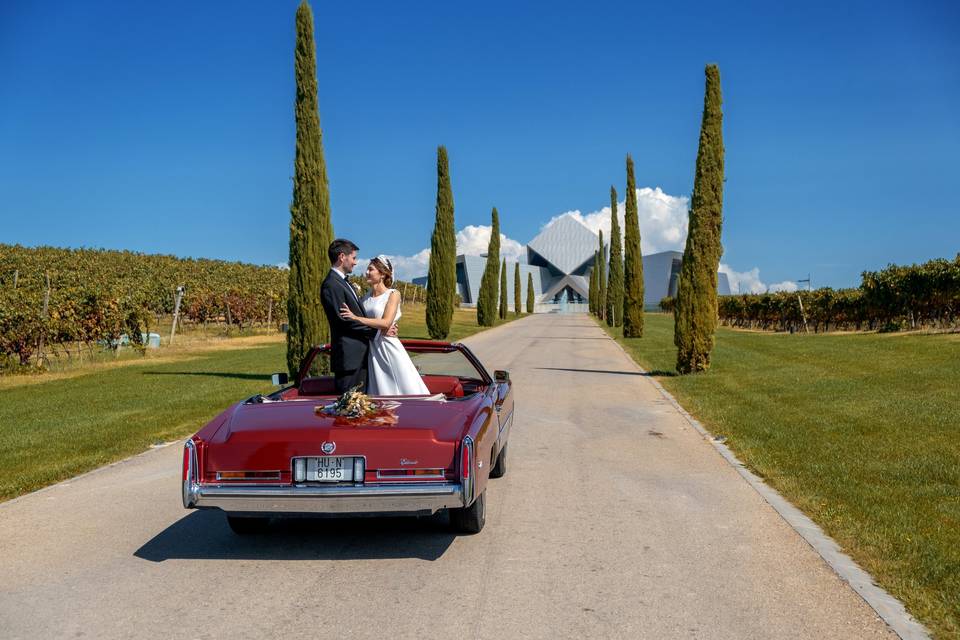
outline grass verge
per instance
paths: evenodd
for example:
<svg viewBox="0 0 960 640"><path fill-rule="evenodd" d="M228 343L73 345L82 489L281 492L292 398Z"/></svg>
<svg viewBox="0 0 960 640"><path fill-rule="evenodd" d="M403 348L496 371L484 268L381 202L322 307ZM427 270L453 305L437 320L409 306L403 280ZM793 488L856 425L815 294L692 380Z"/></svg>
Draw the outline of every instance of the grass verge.
<svg viewBox="0 0 960 640"><path fill-rule="evenodd" d="M270 390L270 373L285 370L286 343L281 333L270 338L250 336L233 339L223 338L148 352L146 356L73 368L66 372L2 378L0 410L0 500L8 499L143 451L154 444L188 436L231 403L255 393ZM405 306L400 328L401 337L427 338L423 305ZM458 340L479 331L474 310L458 309L455 313L449 340Z"/></svg>
<svg viewBox="0 0 960 640"><path fill-rule="evenodd" d="M649 371L717 436L723 436L741 460L813 519L883 586L939 637L960 637L960 348L959 334L863 334L793 335L737 331L719 327L710 371L702 374L676 377L672 315L647 313L643 339L623 339L621 330L604 327L642 367Z"/></svg>

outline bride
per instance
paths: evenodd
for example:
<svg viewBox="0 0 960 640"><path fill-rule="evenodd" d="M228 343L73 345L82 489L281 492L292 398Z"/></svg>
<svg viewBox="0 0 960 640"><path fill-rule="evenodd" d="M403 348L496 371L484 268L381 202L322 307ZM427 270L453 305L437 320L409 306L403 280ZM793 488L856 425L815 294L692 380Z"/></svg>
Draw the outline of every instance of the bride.
<svg viewBox="0 0 960 640"><path fill-rule="evenodd" d="M393 281L393 269L391 261L385 255L380 255L370 261L364 277L373 289L360 301L367 317L359 317L352 313L346 304L342 305L340 315L343 319L356 321L379 330L370 344L368 355L368 394L378 396L403 395L429 395L429 391L419 373L398 338L385 336L386 331L401 318L400 294L397 290L389 288Z"/></svg>

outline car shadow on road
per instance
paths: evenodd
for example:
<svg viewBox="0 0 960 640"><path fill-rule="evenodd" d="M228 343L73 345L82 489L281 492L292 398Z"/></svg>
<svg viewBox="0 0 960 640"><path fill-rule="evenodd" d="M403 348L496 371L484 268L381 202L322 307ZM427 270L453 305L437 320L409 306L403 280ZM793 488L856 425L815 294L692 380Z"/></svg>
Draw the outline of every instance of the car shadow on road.
<svg viewBox="0 0 960 640"><path fill-rule="evenodd" d="M153 562L176 559L263 560L339 560L416 558L432 561L440 558L456 537L450 530L447 516L439 513L431 517L361 518L302 518L274 519L264 533L243 536L232 533L222 512L201 510L192 512L163 530L134 552L135 557Z"/></svg>

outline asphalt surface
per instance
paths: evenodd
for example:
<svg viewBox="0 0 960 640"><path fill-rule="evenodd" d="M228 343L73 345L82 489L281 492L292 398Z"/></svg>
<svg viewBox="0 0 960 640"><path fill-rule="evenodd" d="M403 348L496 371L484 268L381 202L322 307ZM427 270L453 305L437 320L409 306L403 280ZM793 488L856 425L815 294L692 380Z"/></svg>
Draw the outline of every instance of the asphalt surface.
<svg viewBox="0 0 960 640"><path fill-rule="evenodd" d="M184 511L179 500L180 446L168 446L0 505L0 638L103 638L315 638L873 638L894 636L878 617L678 413L587 316L536 315L465 340L491 369L509 369L515 384L516 419L511 436L508 473L488 487L486 528L477 536L450 535L445 518L297 521L275 524L265 536L237 537L218 512Z"/></svg>

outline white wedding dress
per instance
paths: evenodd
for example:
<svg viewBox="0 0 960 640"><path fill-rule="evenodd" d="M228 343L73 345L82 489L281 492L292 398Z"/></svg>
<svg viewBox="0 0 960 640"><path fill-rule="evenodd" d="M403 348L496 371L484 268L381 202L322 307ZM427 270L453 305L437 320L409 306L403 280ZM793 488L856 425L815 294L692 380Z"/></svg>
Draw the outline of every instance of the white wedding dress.
<svg viewBox="0 0 960 640"><path fill-rule="evenodd" d="M380 330L370 344L368 359L368 394L376 396L409 395L430 395L429 391L398 337L385 337L385 332ZM392 288L378 296L368 295L361 301L367 318L382 319ZM402 311L398 308L394 323L398 322Z"/></svg>

